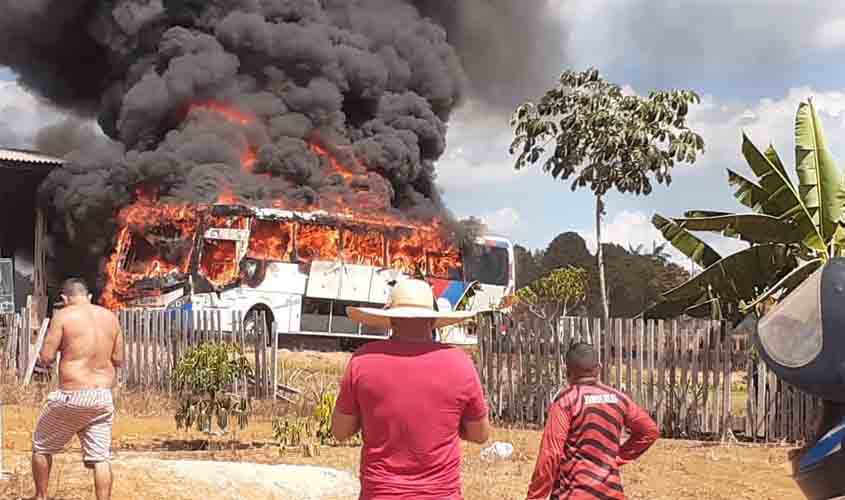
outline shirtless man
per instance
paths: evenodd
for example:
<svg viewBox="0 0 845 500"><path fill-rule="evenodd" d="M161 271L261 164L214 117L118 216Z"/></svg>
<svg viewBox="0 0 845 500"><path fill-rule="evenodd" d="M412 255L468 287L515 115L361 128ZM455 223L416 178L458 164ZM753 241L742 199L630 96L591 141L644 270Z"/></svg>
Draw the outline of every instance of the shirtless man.
<svg viewBox="0 0 845 500"><path fill-rule="evenodd" d="M93 304L85 282L76 278L64 281L61 297L65 306L54 314L37 363L48 369L55 361L58 352L62 353L59 368L59 389L49 395L33 436L32 470L36 491L35 500L46 500L53 455L60 452L74 435L78 435L81 444L85 466L93 470L97 500L111 499L112 475L109 461L111 457L111 439L114 408L111 389L115 385L116 369L123 364L123 336L116 316L108 310Z"/></svg>

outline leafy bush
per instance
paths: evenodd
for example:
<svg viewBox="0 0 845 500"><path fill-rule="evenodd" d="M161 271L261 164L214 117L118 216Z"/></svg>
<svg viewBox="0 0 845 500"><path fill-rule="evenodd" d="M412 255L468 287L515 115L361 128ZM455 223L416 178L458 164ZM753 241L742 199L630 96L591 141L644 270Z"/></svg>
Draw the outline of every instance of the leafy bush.
<svg viewBox="0 0 845 500"><path fill-rule="evenodd" d="M304 417L291 416L278 418L274 418L272 423L274 436L274 440L282 447L300 447L312 449L315 444L324 445L335 445L339 444L331 434L331 424L332 416L337 399L337 393L332 391L322 391L313 412L310 416ZM357 434L346 443L355 446L361 444L360 434Z"/></svg>
<svg viewBox="0 0 845 500"><path fill-rule="evenodd" d="M252 376L253 370L238 347L227 344L204 344L190 350L179 360L172 377L173 383L181 399L175 418L178 428L187 430L195 424L198 431L212 433L213 421L216 420L219 430L224 433L228 431L230 417L236 417L241 430L247 426L251 408L249 398L230 392L233 384L244 377Z"/></svg>
<svg viewBox="0 0 845 500"><path fill-rule="evenodd" d="M319 439L320 443L324 445L334 440L331 431L332 414L337 400L337 394L332 392L324 393L314 411L314 417L317 423L316 437Z"/></svg>

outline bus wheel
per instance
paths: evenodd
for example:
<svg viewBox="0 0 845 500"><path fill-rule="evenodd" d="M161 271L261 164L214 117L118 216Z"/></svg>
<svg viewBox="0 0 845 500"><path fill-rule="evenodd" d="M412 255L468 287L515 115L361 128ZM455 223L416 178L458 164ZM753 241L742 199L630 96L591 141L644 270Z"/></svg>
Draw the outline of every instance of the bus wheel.
<svg viewBox="0 0 845 500"><path fill-rule="evenodd" d="M259 328L260 324L260 314L264 312L265 330L268 334L267 336L268 346L272 345L272 332L273 316L271 311L267 307L256 306L249 310L244 318L244 331L247 336L252 336L260 334Z"/></svg>

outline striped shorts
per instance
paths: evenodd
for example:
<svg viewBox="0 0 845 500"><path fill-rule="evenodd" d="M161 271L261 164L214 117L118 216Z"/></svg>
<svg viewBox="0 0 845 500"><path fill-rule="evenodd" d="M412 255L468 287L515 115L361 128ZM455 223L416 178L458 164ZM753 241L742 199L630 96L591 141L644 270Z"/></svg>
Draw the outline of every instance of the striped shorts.
<svg viewBox="0 0 845 500"><path fill-rule="evenodd" d="M114 408L111 389L93 389L76 391L57 391L50 393L33 435L33 453L41 455L56 455L70 442L74 435L78 435L83 453L83 461L87 464L108 461L111 457L111 442Z"/></svg>

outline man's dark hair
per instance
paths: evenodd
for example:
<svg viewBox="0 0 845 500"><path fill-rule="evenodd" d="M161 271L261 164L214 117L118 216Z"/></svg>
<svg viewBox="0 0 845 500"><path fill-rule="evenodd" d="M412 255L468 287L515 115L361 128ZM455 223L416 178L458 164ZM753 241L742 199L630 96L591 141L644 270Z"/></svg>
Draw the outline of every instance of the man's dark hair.
<svg viewBox="0 0 845 500"><path fill-rule="evenodd" d="M61 293L67 297L87 296L89 292L87 285L81 278L69 278L64 281L61 288Z"/></svg>
<svg viewBox="0 0 845 500"><path fill-rule="evenodd" d="M574 373L588 373L596 370L599 364L598 354L594 347L590 344L582 342L578 342L571 345L566 356L566 362L567 370Z"/></svg>

